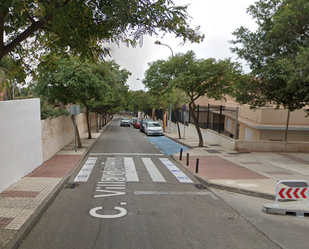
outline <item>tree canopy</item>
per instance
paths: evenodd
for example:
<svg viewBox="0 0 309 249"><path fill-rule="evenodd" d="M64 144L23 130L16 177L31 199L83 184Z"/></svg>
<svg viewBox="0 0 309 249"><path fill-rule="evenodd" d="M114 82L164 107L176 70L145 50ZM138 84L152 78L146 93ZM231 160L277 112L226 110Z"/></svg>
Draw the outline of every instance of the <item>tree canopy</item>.
<svg viewBox="0 0 309 249"><path fill-rule="evenodd" d="M121 104L121 97L127 92L128 88L125 83L130 73L126 69L120 70L119 65L112 61L108 62L95 62L88 60L80 60L79 58L71 56L69 57L56 57L52 54L39 65L39 75L37 84L35 87L36 92L50 103L67 105L68 104L83 104L86 109L86 113L88 128L88 137L91 138L91 131L88 118L88 114L91 108L98 108L99 105L104 106L117 102L118 106Z"/></svg>
<svg viewBox="0 0 309 249"><path fill-rule="evenodd" d="M309 16L309 2L306 0L260 0L249 7L248 11L256 21L258 27L256 31L251 31L247 28L243 27L238 28L234 33L236 39L230 42L236 46L231 49L234 52L241 58L247 61L252 71L250 80L244 81L239 85L236 96L238 101L249 104L253 107L263 106L268 102L273 102L278 106L282 105L290 110L299 109L309 104Z"/></svg>
<svg viewBox="0 0 309 249"><path fill-rule="evenodd" d="M0 62L5 55L14 54L21 58L29 58L36 55L39 51L69 51L79 55L104 56L108 51L107 47L104 43L111 42L123 42L135 46L138 42L142 42L144 35L155 35L167 33L174 33L176 37L182 37L183 41L200 42L204 36L199 33L199 27L193 29L189 27L188 21L187 6L175 6L171 0L121 0L117 1L111 0L55 0L51 1L41 0L2 0L0 4Z"/></svg>
<svg viewBox="0 0 309 249"><path fill-rule="evenodd" d="M196 127L199 138L199 146L203 147L203 140L195 112L196 108L195 101L200 97L205 95L210 98L221 99L227 94L231 92L232 86L241 73L241 66L237 63L232 63L229 59L223 60L216 60L212 58L206 59L197 59L195 54L193 51L189 51L185 54L177 54L166 62L160 61L154 62L150 64L150 68L147 70L145 79L143 82L148 88L159 93L165 92L175 88L182 91L187 95L189 102L190 113Z"/></svg>

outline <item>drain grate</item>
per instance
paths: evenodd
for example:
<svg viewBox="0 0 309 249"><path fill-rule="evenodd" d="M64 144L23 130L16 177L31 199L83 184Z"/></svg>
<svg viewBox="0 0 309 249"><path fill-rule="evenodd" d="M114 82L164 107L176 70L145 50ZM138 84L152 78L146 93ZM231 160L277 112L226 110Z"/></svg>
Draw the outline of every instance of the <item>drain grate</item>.
<svg viewBox="0 0 309 249"><path fill-rule="evenodd" d="M70 184L66 184L65 188L73 189L78 185L75 183L68 183Z"/></svg>
<svg viewBox="0 0 309 249"><path fill-rule="evenodd" d="M194 186L198 189L207 189L207 187L202 184L194 184Z"/></svg>

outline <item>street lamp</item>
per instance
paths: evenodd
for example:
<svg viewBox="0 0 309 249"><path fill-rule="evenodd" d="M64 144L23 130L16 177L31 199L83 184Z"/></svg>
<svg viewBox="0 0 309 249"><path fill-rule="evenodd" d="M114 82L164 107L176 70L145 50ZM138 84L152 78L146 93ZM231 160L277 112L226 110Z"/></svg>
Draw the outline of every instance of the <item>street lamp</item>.
<svg viewBox="0 0 309 249"><path fill-rule="evenodd" d="M169 45L161 43L160 41L155 41L154 43L157 45L161 45L166 46L171 50L172 56L173 58L173 51L171 47Z"/></svg>
<svg viewBox="0 0 309 249"><path fill-rule="evenodd" d="M169 122L168 129L168 133L171 133L171 117L172 105L170 102L169 113ZM159 45L167 46L171 51L172 55L172 59L173 57L173 51L171 47L169 45L161 43L160 41L155 41L154 44Z"/></svg>

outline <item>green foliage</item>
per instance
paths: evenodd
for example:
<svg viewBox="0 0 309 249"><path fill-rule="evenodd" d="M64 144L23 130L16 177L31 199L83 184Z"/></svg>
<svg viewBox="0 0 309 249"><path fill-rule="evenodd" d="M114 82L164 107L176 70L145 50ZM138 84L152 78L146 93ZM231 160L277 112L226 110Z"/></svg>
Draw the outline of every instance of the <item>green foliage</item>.
<svg viewBox="0 0 309 249"><path fill-rule="evenodd" d="M49 103L55 105L64 104L64 105L77 103L85 106L87 111L95 110L99 112L100 107L110 107L121 106L124 101L124 97L129 87L125 85L127 79L130 74L126 69L120 70L119 66L114 61L106 62L82 60L76 57L61 57L51 54L38 66L38 81L34 88L34 92Z"/></svg>
<svg viewBox="0 0 309 249"><path fill-rule="evenodd" d="M138 42L142 43L143 36L148 35L156 35L159 33L174 33L176 37L182 37L184 41L199 42L203 40L204 36L199 33L199 26L194 29L189 27L187 20L189 17L186 11L188 6L175 6L171 0L146 0L142 1L130 0L89 0L85 1L73 0L55 0L51 1L41 0L2 0L0 4L0 29L2 33L0 36L0 60L6 55L10 53L16 53L21 58L37 57L40 51L60 51L65 52L69 51L77 55L96 57L100 57L109 53L105 42L123 42L134 47ZM4 40L4 33L7 40Z"/></svg>
<svg viewBox="0 0 309 249"><path fill-rule="evenodd" d="M240 46L234 46L231 50L237 54L240 58L247 60L252 70L251 77L256 78L238 85L238 92L236 96L239 102L250 104L253 108L264 105L268 102L273 102L278 106L282 105L290 110L299 109L309 104L309 83L308 79L309 65L309 38L308 34L309 30L309 2L306 0L260 0L248 8L248 11L256 21L258 25L258 29L254 33L244 27L240 27L233 33L237 38L230 43Z"/></svg>
<svg viewBox="0 0 309 249"><path fill-rule="evenodd" d="M49 118L55 118L63 115L67 116L71 114L70 113L69 110L65 109L57 108L56 109L54 105L47 104L49 103L43 103L41 100L41 120L43 120Z"/></svg>
<svg viewBox="0 0 309 249"><path fill-rule="evenodd" d="M196 108L195 101L200 97L205 95L210 98L221 99L227 94L232 93L234 81L237 81L241 73L241 69L240 65L236 63L232 63L229 59L216 61L215 59L197 59L193 51L189 51L185 54L178 54L167 61L159 61L151 63L149 69L147 70L145 79L143 83L150 89L150 93L164 100L162 104L166 109L169 103L173 103L174 109L180 108L184 104L189 102L189 108L199 136L199 146L203 146L203 139L198 124L197 119L194 112Z"/></svg>
<svg viewBox="0 0 309 249"><path fill-rule="evenodd" d="M0 62L0 92L2 92L5 87L8 94L9 99L13 99L13 97L15 90L19 85L23 85L25 82L26 77L26 73L22 65L22 64L21 60L15 60L9 57L4 57Z"/></svg>

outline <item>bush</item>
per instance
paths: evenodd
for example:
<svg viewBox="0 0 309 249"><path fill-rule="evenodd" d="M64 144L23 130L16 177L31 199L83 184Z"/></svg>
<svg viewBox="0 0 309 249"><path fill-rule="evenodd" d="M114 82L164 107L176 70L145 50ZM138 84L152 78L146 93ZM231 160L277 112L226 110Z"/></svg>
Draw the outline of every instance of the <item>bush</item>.
<svg viewBox="0 0 309 249"><path fill-rule="evenodd" d="M71 114L70 113L69 110L66 109L56 108L52 105L45 103L41 103L41 120L43 120L49 118L55 118L63 115L67 116Z"/></svg>

